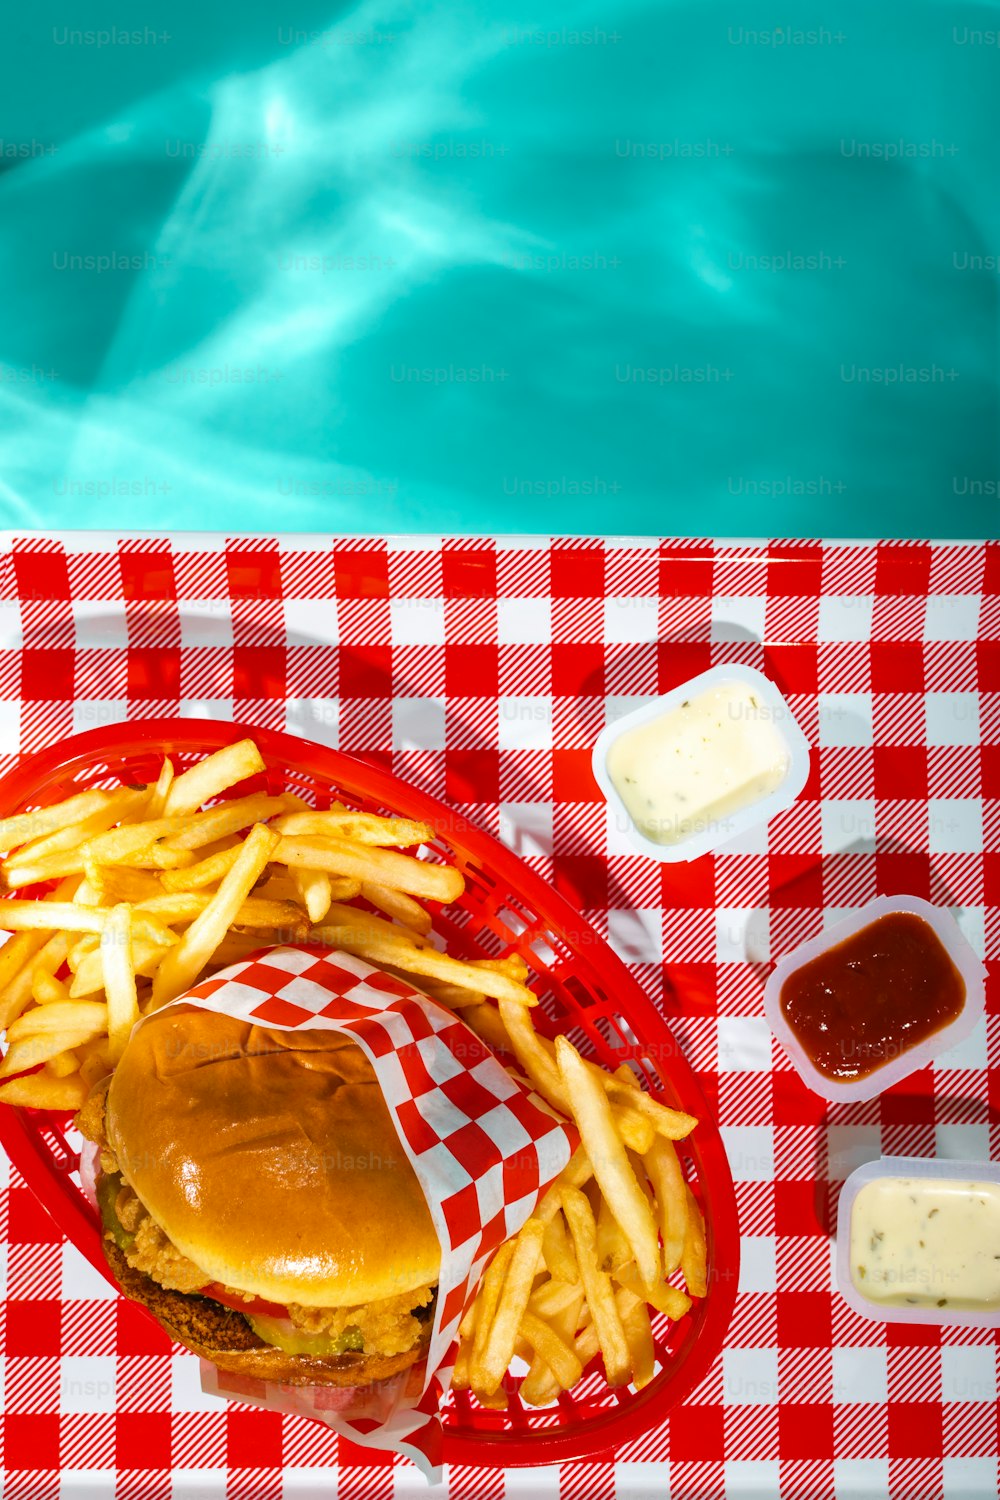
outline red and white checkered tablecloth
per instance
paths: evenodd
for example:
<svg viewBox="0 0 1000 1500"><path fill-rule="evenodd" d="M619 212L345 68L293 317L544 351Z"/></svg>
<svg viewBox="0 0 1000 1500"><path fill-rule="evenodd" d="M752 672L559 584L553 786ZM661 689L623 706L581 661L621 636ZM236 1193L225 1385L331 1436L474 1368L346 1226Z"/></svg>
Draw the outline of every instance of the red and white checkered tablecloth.
<svg viewBox="0 0 1000 1500"><path fill-rule="evenodd" d="M179 711L287 729L383 764L498 833L588 915L668 1013L722 1125L737 1185L743 1238L740 1290L725 1349L695 1395L662 1428L599 1462L533 1471L450 1470L444 1486L451 1500L533 1497L682 1500L750 1496L979 1500L999 1491L996 1335L861 1322L831 1290L831 1234L838 1185L856 1163L881 1153L1000 1158L1000 545L746 543L640 540L144 536L79 535L8 535L0 561L0 767L79 728ZM4 1500L66 1500L114 1493L122 1500L282 1500L285 1496L371 1500L428 1493L416 1470L353 1450L319 1426L202 1397L195 1358L172 1353L166 1337L99 1280L14 1177L4 1193L7 1292L5 1304ZM990 961L987 1024L930 1069L870 1104L828 1107L804 1089L770 1038L760 1007L768 960L879 892L907 891L954 907L974 947ZM622 845L589 772L590 749L607 716L725 660L754 664L778 682L815 749L812 776L797 806L718 856L689 865L654 865Z"/></svg>

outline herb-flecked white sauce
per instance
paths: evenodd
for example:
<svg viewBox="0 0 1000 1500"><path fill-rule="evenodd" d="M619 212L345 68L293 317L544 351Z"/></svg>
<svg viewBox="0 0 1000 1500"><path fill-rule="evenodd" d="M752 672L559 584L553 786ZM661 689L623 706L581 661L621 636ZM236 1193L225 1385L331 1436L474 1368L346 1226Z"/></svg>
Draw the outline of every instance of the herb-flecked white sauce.
<svg viewBox="0 0 1000 1500"><path fill-rule="evenodd" d="M986 1311L1000 1306L1000 1184L955 1179L886 1177L873 1179L862 1187L852 1205L850 1237L850 1270L854 1287L870 1301L899 1306L936 1307Z"/></svg>
<svg viewBox="0 0 1000 1500"><path fill-rule="evenodd" d="M621 735L610 747L607 763L609 775L634 823L647 838L665 845L673 844L777 790L788 770L789 758L785 741L773 723L769 706L761 702L754 686L740 681L725 682L683 701L678 707Z"/></svg>

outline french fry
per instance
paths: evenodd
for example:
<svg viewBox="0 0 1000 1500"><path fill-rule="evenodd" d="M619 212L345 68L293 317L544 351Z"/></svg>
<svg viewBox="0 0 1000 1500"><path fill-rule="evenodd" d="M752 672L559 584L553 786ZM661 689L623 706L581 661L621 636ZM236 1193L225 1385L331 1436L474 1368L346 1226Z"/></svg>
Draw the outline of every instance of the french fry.
<svg viewBox="0 0 1000 1500"><path fill-rule="evenodd" d="M469 960L470 964L477 968L504 975L519 984L525 984L529 973L528 965L520 954L511 953L501 958L489 958Z"/></svg>
<svg viewBox="0 0 1000 1500"><path fill-rule="evenodd" d="M656 1130L651 1120L645 1115L636 1110L628 1103L611 1103L611 1108L617 1131L626 1145L631 1149L642 1155L651 1148L656 1137Z"/></svg>
<svg viewBox="0 0 1000 1500"><path fill-rule="evenodd" d="M655 1369L655 1353L647 1305L642 1297L637 1296L625 1288L620 1288L616 1294L616 1301L629 1348L635 1389L640 1390L652 1380Z"/></svg>
<svg viewBox="0 0 1000 1500"><path fill-rule="evenodd" d="M477 1307L474 1338L470 1366L474 1369L484 1356L503 1285L515 1248L515 1240L508 1240L499 1246L486 1270L476 1301Z"/></svg>
<svg viewBox="0 0 1000 1500"><path fill-rule="evenodd" d="M169 947L178 941L177 936L168 925L153 914L134 909L132 922L133 938L142 937L150 941L160 943Z"/></svg>
<svg viewBox="0 0 1000 1500"><path fill-rule="evenodd" d="M167 837L164 843L171 849L192 852L203 848L264 820L283 810L286 800L284 796L273 796L266 794L252 794L242 798L232 800L212 809L180 819L182 830Z"/></svg>
<svg viewBox="0 0 1000 1500"><path fill-rule="evenodd" d="M584 1147L579 1145L570 1160L547 1190L535 1211L534 1217L540 1217L546 1224L551 1217L562 1209L562 1189L567 1188L581 1189L593 1178L593 1169Z"/></svg>
<svg viewBox="0 0 1000 1500"><path fill-rule="evenodd" d="M444 1008L461 1013L460 1019L467 1022L469 1012L475 1010L486 1003L482 995L456 985L435 980L421 974L416 987ZM394 974L408 982L413 982L414 976L403 969L393 969L390 965L384 964L386 971Z"/></svg>
<svg viewBox="0 0 1000 1500"><path fill-rule="evenodd" d="M609 1272L633 1259L633 1252L619 1224L615 1218L607 1198L602 1195L597 1215L597 1240L598 1262L602 1270Z"/></svg>
<svg viewBox="0 0 1000 1500"><path fill-rule="evenodd" d="M699 1206L689 1186L687 1192L688 1216L684 1246L681 1258L681 1268L688 1291L692 1296L702 1298L707 1295L707 1248L704 1224Z"/></svg>
<svg viewBox="0 0 1000 1500"><path fill-rule="evenodd" d="M614 1281L625 1288L673 1321L679 1320L691 1309L691 1298L685 1292L661 1282L651 1286L644 1285L632 1264L617 1268L611 1273Z"/></svg>
<svg viewBox="0 0 1000 1500"><path fill-rule="evenodd" d="M332 901L326 917L320 927L344 926L348 928L362 928L384 937L389 941L420 948L432 946L429 940L411 930L404 929L380 916L353 906L347 905L338 899ZM362 884L357 882L357 893L361 894Z"/></svg>
<svg viewBox="0 0 1000 1500"><path fill-rule="evenodd" d="M0 1086L0 1102L23 1107L54 1110L62 1112L78 1110L84 1102L89 1088L81 1075L63 1078L51 1078L39 1073L25 1077L12 1079Z"/></svg>
<svg viewBox="0 0 1000 1500"><path fill-rule="evenodd" d="M69 986L69 995L72 1000L82 999L101 992L105 988L104 967L98 939L98 945L82 956ZM133 967L136 975L150 978L154 976L163 958L170 950L169 946L156 943L144 938L133 936Z"/></svg>
<svg viewBox="0 0 1000 1500"><path fill-rule="evenodd" d="M417 948L409 938L380 936L362 924L348 925L324 925L311 931L316 940L358 955L375 963L400 969L409 974L424 975L463 985L496 998L512 998L525 1007L537 1006L537 999L530 991L499 973L475 969L471 965L430 948Z"/></svg>
<svg viewBox="0 0 1000 1500"><path fill-rule="evenodd" d="M629 1095L623 1093L618 1100L612 1101L612 1109L617 1130L626 1145L642 1154L650 1148L656 1135L654 1122L638 1109ZM605 1069L584 1058L585 1066L605 1090L610 1076ZM555 1044L547 1038L537 1034L537 1045L547 1053L558 1072L555 1060ZM568 1106L563 1106L563 1112L568 1113Z"/></svg>
<svg viewBox="0 0 1000 1500"><path fill-rule="evenodd" d="M302 905L303 899L298 877L311 877L315 875L325 875L325 872L316 872L303 869L292 870L285 867L278 867L278 871L271 874L264 884L257 888L256 894L275 899L293 900ZM331 903L345 903L351 901L360 894L362 882L344 877L326 877L329 881ZM365 917L377 920L373 914L348 905L345 909L351 916ZM330 921L331 905L324 916L323 923Z"/></svg>
<svg viewBox="0 0 1000 1500"><path fill-rule="evenodd" d="M121 825L86 841L82 848L83 855L99 863L128 863L127 855L152 845L158 840L183 829L185 820L179 818L161 817Z"/></svg>
<svg viewBox="0 0 1000 1500"><path fill-rule="evenodd" d="M29 841L34 840L68 826L78 823L104 807L108 793L98 790L92 790L76 794L58 804L15 815L0 821L0 850L9 851Z"/></svg>
<svg viewBox="0 0 1000 1500"><path fill-rule="evenodd" d="M243 841L239 831L232 833L226 834L206 844L200 844L194 852L197 863L232 849L238 849Z"/></svg>
<svg viewBox="0 0 1000 1500"><path fill-rule="evenodd" d="M140 870L168 870L188 867L195 862L195 854L191 851L173 848L161 843L156 843L134 851L125 851L119 859L108 859L108 863L118 863Z"/></svg>
<svg viewBox="0 0 1000 1500"><path fill-rule="evenodd" d="M61 1035L53 1036L32 1036L19 1041L11 1041L0 1064L0 1079L8 1078L35 1068L46 1062L50 1058L58 1055L66 1049L66 1043ZM68 1038L72 1038L72 1033L67 1033Z"/></svg>
<svg viewBox="0 0 1000 1500"><path fill-rule="evenodd" d="M553 1328L571 1347L582 1369L599 1352L596 1335L590 1321L584 1335L576 1335L584 1308L582 1288L571 1305L553 1315L551 1321ZM519 1394L523 1403L535 1407L549 1405L559 1394L560 1384L543 1359L536 1355L528 1373L521 1385Z"/></svg>
<svg viewBox="0 0 1000 1500"><path fill-rule="evenodd" d="M560 1196L575 1247L586 1298L604 1361L608 1384L614 1387L627 1383L630 1371L629 1350L608 1274L600 1270L597 1259L596 1225L591 1207L583 1192L575 1188L562 1188Z"/></svg>
<svg viewBox="0 0 1000 1500"><path fill-rule="evenodd" d="M174 769L171 760L165 756L156 782L151 789L149 797L148 809L150 818L158 818L164 816L166 809L166 804L174 778Z"/></svg>
<svg viewBox="0 0 1000 1500"><path fill-rule="evenodd" d="M261 824L256 824L242 846L238 859L224 877L214 895L177 944L164 958L154 977L152 1007L156 1009L180 995L193 984L201 970L209 961L274 852L281 836Z"/></svg>
<svg viewBox="0 0 1000 1500"><path fill-rule="evenodd" d="M638 1182L616 1129L611 1105L601 1085L565 1036L556 1038L556 1053L564 1088L569 1097L581 1140L593 1165L596 1180L635 1257L643 1281L652 1284L660 1278L660 1264L657 1229L647 1200Z"/></svg>
<svg viewBox="0 0 1000 1500"><path fill-rule="evenodd" d="M109 1053L112 1064L117 1063L123 1053L133 1026L139 1018L135 971L133 962L132 911L126 903L113 907L101 936L100 952L107 1003Z"/></svg>
<svg viewBox="0 0 1000 1500"><path fill-rule="evenodd" d="M639 1186L646 1199L655 1222L657 1218L655 1196L649 1181L643 1154L629 1148L626 1153L634 1175Z"/></svg>
<svg viewBox="0 0 1000 1500"><path fill-rule="evenodd" d="M62 1053L94 1039L105 1030L107 1023L106 1007L89 1007L87 1002L57 1008L67 1013L54 1025L45 1028L41 1027L15 1035L9 1030L7 1051L0 1065L0 1078L5 1078L37 1066ZM25 1022L36 1016L45 1021L57 1007L53 1005L24 1014L18 1022ZM103 1015L93 1015L92 1010L101 1010ZM79 1017L70 1013L80 1012Z"/></svg>
<svg viewBox="0 0 1000 1500"><path fill-rule="evenodd" d="M60 1053L48 1059L45 1065L48 1075L58 1078L68 1077L79 1071L80 1060L75 1051L70 1049Z"/></svg>
<svg viewBox="0 0 1000 1500"><path fill-rule="evenodd" d="M653 1189L657 1207L662 1245L661 1251L664 1274L670 1276L680 1265L687 1234L688 1208L686 1185L675 1148L670 1140L657 1134L652 1146L643 1159Z"/></svg>
<svg viewBox="0 0 1000 1500"><path fill-rule="evenodd" d="M210 962L211 967L216 970L241 961L252 953L259 951L263 945L259 937L243 932L236 932L231 927L212 955Z"/></svg>
<svg viewBox="0 0 1000 1500"><path fill-rule="evenodd" d="M523 1405L534 1407L543 1407L552 1403L560 1393L560 1386L543 1360L536 1355L519 1389L519 1397Z"/></svg>
<svg viewBox="0 0 1000 1500"><path fill-rule="evenodd" d="M302 904L298 888L288 871L282 870L278 874L269 869L254 887L254 895L263 898L271 900L294 901L298 906Z"/></svg>
<svg viewBox="0 0 1000 1500"><path fill-rule="evenodd" d="M35 859L76 847L97 834L107 830L118 820L127 820L147 809L148 793L145 789L136 791L126 787L101 794L108 800L88 817L32 841L20 847L10 861L17 864L32 863Z"/></svg>
<svg viewBox="0 0 1000 1500"><path fill-rule="evenodd" d="M328 811L317 812L309 810L292 812L278 819L275 825L280 833L292 835L311 835L327 838L346 838L356 843L374 846L389 846L398 848L423 844L433 838L434 830L430 825L415 820L355 812L338 803Z"/></svg>
<svg viewBox="0 0 1000 1500"><path fill-rule="evenodd" d="M101 1003L84 1001L78 1002L70 1001L35 1008L23 1014L6 1029L9 1041L19 1041L31 1036L57 1035L64 1030L89 1030L91 1035L98 1035L101 1028L107 1021L107 1007ZM78 1041L90 1040L90 1036L81 1036ZM67 1042L66 1046L79 1044Z"/></svg>
<svg viewBox="0 0 1000 1500"><path fill-rule="evenodd" d="M333 896L331 877L325 872L297 868L291 872L298 897L308 916L310 923L314 924L322 921L328 912Z"/></svg>
<svg viewBox="0 0 1000 1500"><path fill-rule="evenodd" d="M8 939L0 949L0 1027L5 1027L21 1013L30 1001L34 974L40 968L52 974L66 958L68 940L50 936L45 930L28 930ZM61 882L44 900L45 904L72 899L79 883L75 876Z"/></svg>
<svg viewBox="0 0 1000 1500"><path fill-rule="evenodd" d="M302 909L293 901L276 901L250 895L237 912L233 925L281 931L293 938L305 935L309 923ZM152 897L135 904L135 911L155 916L167 926L192 921L206 908L212 898L206 893L181 891Z"/></svg>
<svg viewBox="0 0 1000 1500"><path fill-rule="evenodd" d="M280 932L286 934L286 940L296 940L306 937L309 927L308 919L302 908L294 901L276 901L253 895L245 900L236 914L232 925Z"/></svg>
<svg viewBox="0 0 1000 1500"><path fill-rule="evenodd" d="M624 1101L632 1108L644 1114L652 1123L657 1133L670 1140L678 1140L687 1137L698 1123L695 1117L672 1109L659 1103L635 1084L630 1085L619 1078L605 1074L604 1086L608 1094L615 1102Z"/></svg>
<svg viewBox="0 0 1000 1500"><path fill-rule="evenodd" d="M507 1394L502 1388L498 1388L490 1393L476 1392L478 1404L488 1409L507 1411L509 1404Z"/></svg>
<svg viewBox="0 0 1000 1500"><path fill-rule="evenodd" d="M574 1284L579 1283L579 1268L563 1215L560 1210L550 1218L546 1224L542 1252L544 1262L552 1277L567 1283Z"/></svg>
<svg viewBox="0 0 1000 1500"><path fill-rule="evenodd" d="M80 881L73 898L74 904L91 907L97 907L102 905L102 900L100 894L93 886L88 878L86 876Z"/></svg>
<svg viewBox="0 0 1000 1500"><path fill-rule="evenodd" d="M23 930L5 939L0 945L0 993L17 975L47 940L44 928L34 930ZM4 903L0 902L0 913ZM68 891L61 894L69 895Z"/></svg>
<svg viewBox="0 0 1000 1500"><path fill-rule="evenodd" d="M99 949L100 934L85 934L70 946L67 955L67 964L71 971L75 974L86 957Z"/></svg>
<svg viewBox="0 0 1000 1500"><path fill-rule="evenodd" d="M193 892L162 892L133 903L126 903L134 906L135 911L153 916L168 926L193 921L207 905L209 897Z"/></svg>
<svg viewBox="0 0 1000 1500"><path fill-rule="evenodd" d="M500 1015L510 1038L511 1047L536 1090L556 1109L565 1115L571 1115L570 1101L555 1057L555 1045L535 1031L529 1019L500 1001ZM630 1147L641 1151L651 1146L655 1133L649 1122L626 1104L611 1107L616 1127L624 1142ZM584 1065L603 1083L604 1071L589 1062Z"/></svg>
<svg viewBox="0 0 1000 1500"><path fill-rule="evenodd" d="M540 1256L545 1226L538 1219L528 1218L513 1242L514 1247L485 1344L480 1354L472 1359L471 1384L476 1394L492 1395L498 1388L507 1371L529 1299Z"/></svg>
<svg viewBox="0 0 1000 1500"><path fill-rule="evenodd" d="M448 903L458 898L464 889L464 879L456 867L435 864L387 849L374 847L350 840L337 838L324 839L282 835L273 856L275 861L289 866L315 869L390 886L412 896Z"/></svg>
<svg viewBox="0 0 1000 1500"><path fill-rule="evenodd" d="M571 1104L555 1056L555 1046L536 1032L528 1017L519 1013L517 1008L500 1000L500 1018L509 1036L512 1050L534 1087L548 1103L565 1115L571 1114ZM628 1146L641 1151L651 1146L653 1135L649 1123L628 1105L612 1107L615 1125L622 1139ZM599 1079L603 1076L601 1070L588 1062L585 1066Z"/></svg>
<svg viewBox="0 0 1000 1500"><path fill-rule="evenodd" d="M4 992L46 942L48 936L43 928L34 931L24 930L7 939L0 948L0 996Z"/></svg>
<svg viewBox="0 0 1000 1500"><path fill-rule="evenodd" d="M569 1100L557 1065L542 1043L523 1007L519 1002L501 999L499 1005L500 1017L507 1033L515 1056L534 1087L548 1102L565 1114L569 1114Z"/></svg>
<svg viewBox="0 0 1000 1500"><path fill-rule="evenodd" d="M33 969L31 980L31 997L38 1006L57 1002L65 1002L69 1000L70 996L66 985L43 967Z"/></svg>
<svg viewBox="0 0 1000 1500"><path fill-rule="evenodd" d="M431 979L424 976L421 981L420 987L425 993L448 1009L472 1010L487 1004L485 997L481 993L442 981ZM498 1024L493 1033L499 1038L503 1031L502 1024ZM493 1012L499 1022L498 1014L494 1007ZM463 1017L467 1023L469 1018Z"/></svg>
<svg viewBox="0 0 1000 1500"><path fill-rule="evenodd" d="M81 1059L80 1068L80 1075L89 1090L109 1073L111 1066L107 1038L98 1038L76 1050Z"/></svg>
<svg viewBox="0 0 1000 1500"><path fill-rule="evenodd" d="M93 1039L82 1023L76 1030L33 1035L11 1042L0 1064L0 1078L6 1078L44 1065L53 1077L66 1077L79 1071L80 1059L69 1043L82 1047Z"/></svg>
<svg viewBox="0 0 1000 1500"><path fill-rule="evenodd" d="M460 1320L458 1332L461 1341L469 1341L473 1340L478 1321L480 1302L478 1294L469 1304Z"/></svg>
<svg viewBox="0 0 1000 1500"><path fill-rule="evenodd" d="M495 1005L480 997L474 1004L463 1008L462 1020L493 1050L506 1052L513 1056L512 1043L497 1009ZM428 989L428 993L436 993Z"/></svg>
<svg viewBox="0 0 1000 1500"><path fill-rule="evenodd" d="M15 889L67 875L84 873L90 867L121 864L157 868L192 862L187 852L164 848L152 841L159 835L155 832L169 826L172 820L162 820L120 826L88 839L74 848L35 858L29 862L9 861L4 868L5 883L9 889Z"/></svg>
<svg viewBox="0 0 1000 1500"><path fill-rule="evenodd" d="M165 871L160 878L165 892L186 892L199 890L217 883L230 869L239 855L241 845L237 843L231 847L209 856L185 868Z"/></svg>
<svg viewBox="0 0 1000 1500"><path fill-rule="evenodd" d="M389 886L370 881L362 883L361 893L370 903L400 924L424 937L430 933L432 925L431 915L411 897Z"/></svg>
<svg viewBox="0 0 1000 1500"><path fill-rule="evenodd" d="M548 1320L555 1319L577 1304L582 1305L584 1298L582 1283L578 1279L574 1282L551 1279L533 1290L529 1303L529 1310ZM571 1330L575 1332L576 1322Z"/></svg>
<svg viewBox="0 0 1000 1500"><path fill-rule="evenodd" d="M451 1389L457 1391L464 1391L470 1389L470 1370L471 1348L467 1342L462 1342L457 1353L451 1379Z"/></svg>
<svg viewBox="0 0 1000 1500"><path fill-rule="evenodd" d="M0 1026L7 1027L22 1014L32 1001L32 990L38 959L38 954L34 959L30 960L6 987L0 1000ZM38 952L45 953L45 945Z"/></svg>
<svg viewBox="0 0 1000 1500"><path fill-rule="evenodd" d="M266 769L262 756L252 740L245 739L231 744L208 756L173 780L166 798L165 811L167 815L182 816L195 812L206 802L232 786Z"/></svg>
<svg viewBox="0 0 1000 1500"><path fill-rule="evenodd" d="M530 1311L526 1311L521 1318L520 1327L521 1334L538 1354L565 1389L570 1389L581 1378L583 1367L574 1347L566 1343L550 1325Z"/></svg>
<svg viewBox="0 0 1000 1500"><path fill-rule="evenodd" d="M5 859L0 867L3 887L10 889L27 882L18 882L17 873L19 867L30 866L36 861L77 848L96 834L106 830L117 820L114 813L102 812L41 839L33 840ZM13 884L9 878L12 871L14 875Z"/></svg>
<svg viewBox="0 0 1000 1500"><path fill-rule="evenodd" d="M36 975L42 972L52 975L65 960L69 943L68 935L61 933L51 935L41 933L47 939L4 990L0 1005L0 1026L7 1027L23 1012L32 999L32 991Z"/></svg>
<svg viewBox="0 0 1000 1500"><path fill-rule="evenodd" d="M101 933L110 915L107 909L81 906L71 902L38 902L11 900L0 902L0 926L9 930L39 930L90 933ZM169 943L175 941L174 935L153 916L142 914L136 918L136 930Z"/></svg>
<svg viewBox="0 0 1000 1500"><path fill-rule="evenodd" d="M169 889L164 882L169 876L180 872L169 871L160 876L152 871L133 869L121 866L99 865L91 861L87 869L87 882L99 896L101 905L112 905L124 901L136 903L150 899L162 894Z"/></svg>

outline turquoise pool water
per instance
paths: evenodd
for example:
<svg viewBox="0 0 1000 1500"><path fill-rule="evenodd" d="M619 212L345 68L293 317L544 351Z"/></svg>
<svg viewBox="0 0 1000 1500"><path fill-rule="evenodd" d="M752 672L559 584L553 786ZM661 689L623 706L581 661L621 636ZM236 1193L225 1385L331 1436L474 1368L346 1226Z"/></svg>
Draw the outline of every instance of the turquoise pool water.
<svg viewBox="0 0 1000 1500"><path fill-rule="evenodd" d="M643 531L690 534L997 535L1000 54L997 6L886 1L825 9L804 4L497 4L222 5L175 2L142 8L111 2L86 19L68 3L44 5L7 22L2 54L0 216L0 512L6 524L274 528Z"/></svg>

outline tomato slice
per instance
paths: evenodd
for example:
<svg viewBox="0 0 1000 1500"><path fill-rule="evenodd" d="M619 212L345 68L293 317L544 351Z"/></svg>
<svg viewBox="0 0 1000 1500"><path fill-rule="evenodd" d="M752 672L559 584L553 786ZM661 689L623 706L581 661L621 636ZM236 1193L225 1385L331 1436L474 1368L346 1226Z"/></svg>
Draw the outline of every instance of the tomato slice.
<svg viewBox="0 0 1000 1500"><path fill-rule="evenodd" d="M226 1291L218 1282L208 1284L200 1290L200 1295L209 1297L237 1311L258 1316L288 1318L287 1307L254 1296L248 1300L236 1294Z"/></svg>

